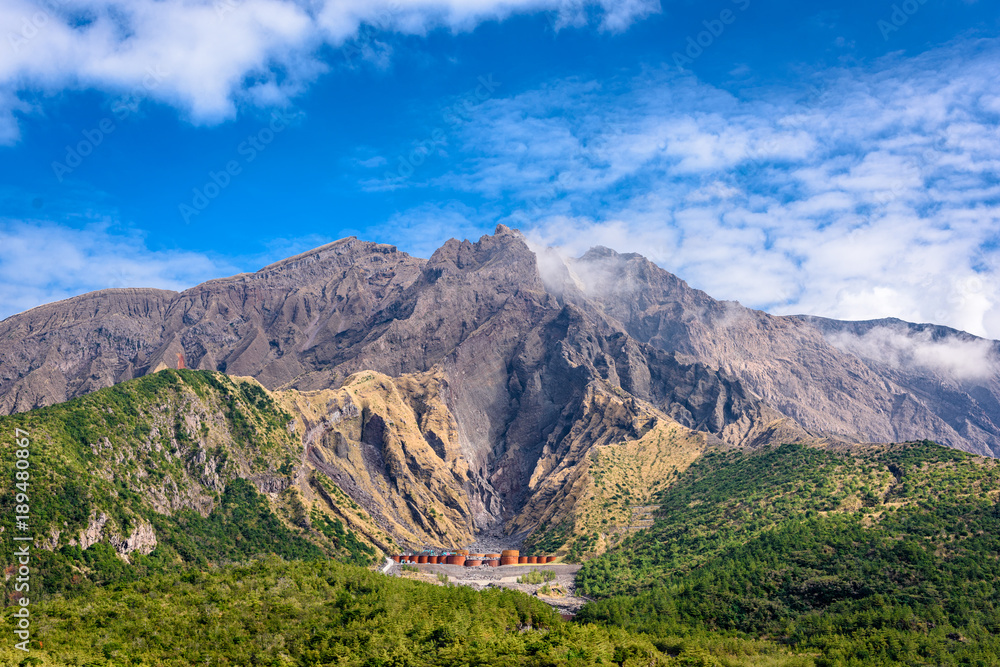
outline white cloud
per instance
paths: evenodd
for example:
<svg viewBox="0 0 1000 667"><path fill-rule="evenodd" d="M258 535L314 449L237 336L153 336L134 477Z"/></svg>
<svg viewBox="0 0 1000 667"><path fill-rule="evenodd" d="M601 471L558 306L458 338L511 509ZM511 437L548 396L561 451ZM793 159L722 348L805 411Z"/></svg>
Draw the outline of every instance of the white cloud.
<svg viewBox="0 0 1000 667"><path fill-rule="evenodd" d="M18 138L14 110L24 110L25 100L37 94L55 94L63 90L93 88L117 95L141 87L151 99L181 108L195 123L212 123L234 117L240 104L282 105L329 67L318 55L322 44L349 48L351 53L385 68L392 48L375 36L390 33L421 34L438 27L465 31L486 20L499 20L519 12L557 11L562 16L574 15L590 5L600 7L602 29L616 31L659 9L658 0L400 0L381 3L364 0L318 0L312 3L293 0L5 0L0 8L0 143L11 143Z"/></svg>
<svg viewBox="0 0 1000 667"><path fill-rule="evenodd" d="M997 360L994 356L992 342L983 340L968 340L952 337L934 340L930 331L912 332L889 326L879 326L859 335L840 333L828 336L829 343L840 349L864 358L875 360L897 369L910 370L928 370L955 380L982 380L998 374Z"/></svg>
<svg viewBox="0 0 1000 667"><path fill-rule="evenodd" d="M113 287L152 287L180 291L206 280L239 272L232 264L196 252L154 251L146 247L141 235L113 232L108 223L94 223L79 230L43 221L0 220L0 319L35 306L71 297L84 292Z"/></svg>
<svg viewBox="0 0 1000 667"><path fill-rule="evenodd" d="M996 120L995 72L1000 65L1000 39L948 46L907 60L898 55L870 67L826 71L812 90L743 97L664 69L629 80L566 81L484 103L471 120L458 129L451 171L435 179L437 185L509 200L507 224L530 231L535 242L560 245L572 255L598 244L646 256L713 295L782 313L807 313L849 319L889 317L946 324L977 334L1000 338L1000 265L996 246L1000 231L1000 132Z"/></svg>

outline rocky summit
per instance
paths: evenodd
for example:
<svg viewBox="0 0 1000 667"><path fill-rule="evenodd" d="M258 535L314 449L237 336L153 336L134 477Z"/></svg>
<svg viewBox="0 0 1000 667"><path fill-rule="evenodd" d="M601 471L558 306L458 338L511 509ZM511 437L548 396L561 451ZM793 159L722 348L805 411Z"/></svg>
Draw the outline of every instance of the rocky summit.
<svg viewBox="0 0 1000 667"><path fill-rule="evenodd" d="M466 545L478 535L501 534L558 547L575 534L601 533L591 550L601 552L629 530L634 508L643 505L709 447L751 448L788 442L831 446L926 439L977 454L1000 454L1000 344L954 330L891 320L863 322L776 316L708 296L639 255L596 248L573 260L531 246L520 233L502 226L475 242L450 240L424 261L389 246L346 238L246 274L211 281L182 292L138 288L106 290L35 308L0 322L0 413L11 414L47 406L177 365L255 379L291 419L287 426L300 446L298 466L331 479L385 531L402 544Z"/></svg>

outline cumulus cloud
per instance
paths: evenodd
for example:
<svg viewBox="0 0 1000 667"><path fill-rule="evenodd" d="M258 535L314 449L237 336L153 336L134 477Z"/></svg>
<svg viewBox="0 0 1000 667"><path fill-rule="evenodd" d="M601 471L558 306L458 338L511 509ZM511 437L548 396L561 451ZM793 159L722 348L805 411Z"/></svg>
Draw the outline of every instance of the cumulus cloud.
<svg viewBox="0 0 1000 667"><path fill-rule="evenodd" d="M539 244L559 246L573 256L596 244L642 254L715 296L780 313L805 313L848 319L889 317L946 324L979 335L1000 337L1000 270L997 247L1000 234L1000 134L994 80L1000 61L1000 40L982 40L943 47L909 59L897 54L874 65L817 73L807 89L744 96L668 70L644 73L636 78L593 81L575 79L484 102L470 121L457 128L452 167L433 184L510 202L504 223L527 230Z"/></svg>
<svg viewBox="0 0 1000 667"><path fill-rule="evenodd" d="M658 0L394 0L379 3L366 0L322 0L307 3L294 0L5 0L0 6L0 130L0 142L11 143L18 138L15 111L30 111L33 98L70 89L97 89L116 94L143 87L151 99L178 107L196 123L214 123L234 116L240 104L281 105L294 96L331 65L319 56L322 45L348 49L347 53L385 67L392 49L378 37L383 34L422 34L434 28L470 29L482 21L502 19L519 12L555 11L568 24L585 9L597 6L602 29L621 30L637 19L659 10Z"/></svg>
<svg viewBox="0 0 1000 667"><path fill-rule="evenodd" d="M828 336L828 341L837 348L860 357L880 362L901 370L927 370L955 380L983 380L996 376L999 369L992 342L980 339L965 339L954 337L934 339L930 331L916 332L885 326L874 328L860 335L843 332Z"/></svg>
<svg viewBox="0 0 1000 667"><path fill-rule="evenodd" d="M196 252L154 251L146 247L141 235L115 232L107 222L95 223L79 229L73 229L43 221L0 220L0 319L35 306L71 297L83 292L114 287L151 287L181 291L205 280L239 272L232 264Z"/></svg>

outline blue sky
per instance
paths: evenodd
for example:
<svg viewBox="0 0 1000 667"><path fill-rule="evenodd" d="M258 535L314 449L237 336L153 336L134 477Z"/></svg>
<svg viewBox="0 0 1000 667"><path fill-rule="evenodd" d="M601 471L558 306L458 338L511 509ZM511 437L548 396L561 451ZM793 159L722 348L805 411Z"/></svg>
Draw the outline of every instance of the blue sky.
<svg viewBox="0 0 1000 667"><path fill-rule="evenodd" d="M890 316L945 324L1000 339L1000 6L983 0L881 2L489 0L293 1L287 0L6 0L0 14L0 318L54 300L105 287L148 286L182 289L209 278L246 271L346 235L390 243L424 258L449 237L476 238L503 222L573 255L596 243L643 254L710 294L779 313L808 313L855 319Z"/></svg>

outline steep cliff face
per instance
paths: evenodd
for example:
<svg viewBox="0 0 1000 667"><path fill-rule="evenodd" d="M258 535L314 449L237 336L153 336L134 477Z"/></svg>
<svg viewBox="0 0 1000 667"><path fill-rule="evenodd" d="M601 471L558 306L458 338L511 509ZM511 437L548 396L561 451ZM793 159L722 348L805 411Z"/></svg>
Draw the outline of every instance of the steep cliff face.
<svg viewBox="0 0 1000 667"><path fill-rule="evenodd" d="M348 238L263 268L259 272L213 280L180 293L147 289L104 290L27 311L0 322L0 411L7 414L48 405L154 371L161 362L175 369L178 352L183 354L188 368L223 371L232 375L252 376L271 388L309 372L313 349L322 348L342 331L365 322L391 302L417 277L423 262L387 246Z"/></svg>
<svg viewBox="0 0 1000 667"><path fill-rule="evenodd" d="M925 406L952 429L954 434L944 433L940 440L943 444L990 456L1000 456L1000 446L997 435L1000 431L1000 342L987 340L947 327L925 324L913 324L894 319L849 322L805 316L798 318L821 331L831 345L861 360L874 374L887 379L904 392L898 395L894 420L901 435L911 439L921 432L921 422L912 420L909 414L917 405Z"/></svg>
<svg viewBox="0 0 1000 667"><path fill-rule="evenodd" d="M340 389L305 392L290 390L276 393L276 397L295 417L295 430L302 438L305 461L331 480L403 543L414 545L430 544L453 547L473 541L477 511L474 495L468 493L471 481L468 467L458 443L454 420L440 397L442 378L439 374L409 375L394 379L370 370L349 377Z"/></svg>
<svg viewBox="0 0 1000 667"><path fill-rule="evenodd" d="M162 338L166 314L175 292L150 289L118 289L99 291L33 309L0 322L0 413L7 414L61 402L142 374L136 366L144 352L154 348Z"/></svg>
<svg viewBox="0 0 1000 667"><path fill-rule="evenodd" d="M599 247L568 263L575 279L575 298L598 306L602 313L620 322L633 339L725 371L770 406L809 430L850 440L895 441L930 438L950 446L981 454L1000 455L1000 408L998 388L1000 351L996 343L958 332L937 339L942 354L962 355L968 350L945 350L948 342L981 347L982 371L974 380L954 375L953 369L932 368L914 359L895 355L896 364L888 364L868 345L851 344L844 336L858 336L881 325L801 317L780 317L743 307L737 303L717 301L636 254L621 254ZM927 326L901 323L912 342Z"/></svg>

